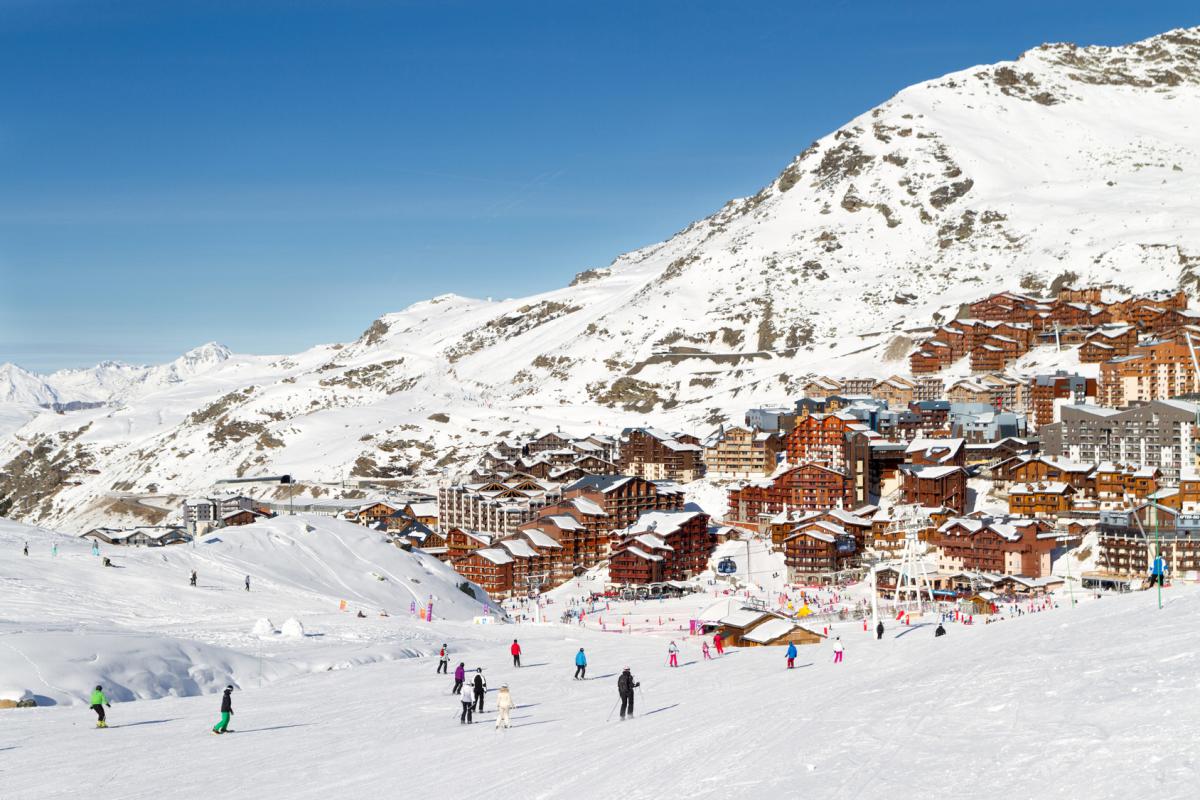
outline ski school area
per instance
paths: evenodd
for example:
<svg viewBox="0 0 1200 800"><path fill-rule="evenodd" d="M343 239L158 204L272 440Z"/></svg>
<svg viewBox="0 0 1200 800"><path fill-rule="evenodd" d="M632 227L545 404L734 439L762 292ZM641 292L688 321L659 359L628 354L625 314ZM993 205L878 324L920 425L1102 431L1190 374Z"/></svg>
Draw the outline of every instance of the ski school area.
<svg viewBox="0 0 1200 800"><path fill-rule="evenodd" d="M120 551L108 569L77 539L0 520L0 699L30 699L36 707L0 708L0 797L10 800L77 797L85 792L113 798L211 797L361 798L399 792L459 798L611 798L812 796L874 798L912 796L1118 797L1148 790L1163 798L1191 796L1198 771L1191 743L1200 732L1195 629L1200 595L1193 587L1167 587L1161 610L1153 592L1064 598L994 609L1002 624L969 624L951 610L897 618L884 604L882 636L873 628L864 586L815 590L772 586L748 596L716 587L661 600L592 600L586 577L561 587L521 624L493 606L432 557L378 544L362 527L335 520L288 517L244 527L227 540L215 534L191 546ZM97 729L91 693L102 686L107 729ZM214 736L230 685L228 733ZM432 601L432 619L408 612ZM467 696L453 690L460 665Z"/></svg>

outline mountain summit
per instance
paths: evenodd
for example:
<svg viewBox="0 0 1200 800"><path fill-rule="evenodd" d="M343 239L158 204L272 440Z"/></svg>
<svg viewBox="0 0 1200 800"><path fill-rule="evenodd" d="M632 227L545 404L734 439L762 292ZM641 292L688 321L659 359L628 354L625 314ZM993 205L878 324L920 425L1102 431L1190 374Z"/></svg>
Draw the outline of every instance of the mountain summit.
<svg viewBox="0 0 1200 800"><path fill-rule="evenodd" d="M105 494L118 484L125 491L191 492L231 475L284 470L307 480L337 482L349 477L384 477L426 482L462 463L499 435L541 427L608 430L650 419L702 433L753 404L785 400L814 372L872 375L901 371L918 330L956 315L961 304L1004 288L1047 293L1070 281L1135 292L1181 286L1195 296L1200 275L1200 147L1200 28L1176 30L1123 47L1040 46L1004 63L970 68L910 87L808 146L757 194L731 202L663 242L618 257L608 267L578 273L568 287L526 298L496 302L444 295L375 320L354 343L320 347L286 358L202 356L206 369L194 373L178 363L157 391L129 396L122 408L33 420L0 445L0 462L18 458L23 472L76 476L71 485L0 478L0 513L76 526L105 515Z"/></svg>

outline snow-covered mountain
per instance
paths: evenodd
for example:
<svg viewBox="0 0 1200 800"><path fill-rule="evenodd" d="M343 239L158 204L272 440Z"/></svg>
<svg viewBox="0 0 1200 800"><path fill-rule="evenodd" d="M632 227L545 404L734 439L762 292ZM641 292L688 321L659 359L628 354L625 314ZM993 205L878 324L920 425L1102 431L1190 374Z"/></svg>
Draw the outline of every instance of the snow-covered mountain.
<svg viewBox="0 0 1200 800"><path fill-rule="evenodd" d="M34 405L50 404L58 401L57 392L43 378L12 363L2 363L0 367L0 403Z"/></svg>
<svg viewBox="0 0 1200 800"><path fill-rule="evenodd" d="M168 364L152 366L128 364L116 361L104 361L92 368L59 370L48 375L37 375L10 363L0 364L0 402L46 405L57 403L109 403L127 400L147 391L179 383L204 372L228 359L232 354L228 348L214 341L191 350Z"/></svg>
<svg viewBox="0 0 1200 800"><path fill-rule="evenodd" d="M1002 288L1049 293L1067 281L1138 291L1180 286L1196 294L1200 273L1200 30L1192 27L1118 48L1047 44L1001 64L973 67L911 87L807 147L756 195L735 200L663 242L621 256L606 267L579 272L569 286L531 297L493 302L446 295L377 319L351 344L320 346L291 357L210 356L197 372L181 369L122 398L123 405L62 416L41 414L0 443L0 513L76 528L111 514L112 492L190 492L208 487L215 478L280 470L317 482L383 476L427 483L443 469L452 469L499 435L545 427L610 430L645 420L702 433L753 404L783 401L813 372L872 375L901 371L917 330L955 315L961 304Z"/></svg>

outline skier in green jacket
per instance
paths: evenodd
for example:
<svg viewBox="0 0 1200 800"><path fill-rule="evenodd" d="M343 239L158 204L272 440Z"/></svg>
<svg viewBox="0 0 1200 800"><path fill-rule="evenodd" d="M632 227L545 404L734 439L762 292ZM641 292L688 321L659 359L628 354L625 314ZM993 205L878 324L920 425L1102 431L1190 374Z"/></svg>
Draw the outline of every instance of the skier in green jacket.
<svg viewBox="0 0 1200 800"><path fill-rule="evenodd" d="M107 728L106 718L104 710L105 706L111 707L100 685L97 685L91 694L90 701L91 708L95 711L98 717L96 728Z"/></svg>
<svg viewBox="0 0 1200 800"><path fill-rule="evenodd" d="M230 685L225 688L221 705L221 719L213 729L213 734L223 734L226 730L229 724L230 718L233 713L231 701L231 694L234 687Z"/></svg>

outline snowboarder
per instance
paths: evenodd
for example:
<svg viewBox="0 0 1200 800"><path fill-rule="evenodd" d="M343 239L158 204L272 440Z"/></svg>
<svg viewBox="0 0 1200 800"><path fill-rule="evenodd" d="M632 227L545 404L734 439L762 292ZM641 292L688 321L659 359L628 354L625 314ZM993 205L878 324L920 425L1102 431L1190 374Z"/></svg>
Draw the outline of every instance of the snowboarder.
<svg viewBox="0 0 1200 800"><path fill-rule="evenodd" d="M575 657L576 672L573 678L577 680L586 679L586 673L587 661L584 649L581 646Z"/></svg>
<svg viewBox="0 0 1200 800"><path fill-rule="evenodd" d="M245 587L245 589L248 593L250 590L250 576L246 575L244 583Z"/></svg>
<svg viewBox="0 0 1200 800"><path fill-rule="evenodd" d="M198 578L196 570L193 569L190 574L189 583L191 587L196 587L197 585Z"/></svg>
<svg viewBox="0 0 1200 800"><path fill-rule="evenodd" d="M877 640L881 640L884 633L884 625L882 621L883 620L879 620L876 627Z"/></svg>
<svg viewBox="0 0 1200 800"><path fill-rule="evenodd" d="M513 660L514 667L520 667L521 648L517 639L514 639L510 650Z"/></svg>
<svg viewBox="0 0 1200 800"><path fill-rule="evenodd" d="M678 667L678 655L679 649L675 642L672 640L669 645L668 650L669 656L668 663L670 667Z"/></svg>
<svg viewBox="0 0 1200 800"><path fill-rule="evenodd" d="M794 643L789 643L788 647L786 651L787 669L794 669L794 661L797 656L797 649Z"/></svg>
<svg viewBox="0 0 1200 800"><path fill-rule="evenodd" d="M475 700L477 705L477 712L482 713L484 697L486 690L486 682L482 674L482 668L477 668L476 674L472 682Z"/></svg>
<svg viewBox="0 0 1200 800"><path fill-rule="evenodd" d="M627 712L632 717L634 710L634 697L633 690L641 685L634 681L629 667L625 667L621 675L618 680L618 690L621 702L620 719L625 720Z"/></svg>
<svg viewBox="0 0 1200 800"><path fill-rule="evenodd" d="M935 638L940 637L946 635L946 631L943 624L940 621L935 631Z"/></svg>
<svg viewBox="0 0 1200 800"><path fill-rule="evenodd" d="M233 713L231 696L233 689L232 684L225 687L221 703L220 712L221 716L219 722L213 727L213 734L222 734L227 731L230 718Z"/></svg>
<svg viewBox="0 0 1200 800"><path fill-rule="evenodd" d="M720 633L716 633L713 640L717 651L717 656L723 655L723 640Z"/></svg>
<svg viewBox="0 0 1200 800"><path fill-rule="evenodd" d="M507 685L503 685L499 691L497 699L497 708L498 714L496 724L496 730L501 727L510 728L510 712L514 705L512 698Z"/></svg>
<svg viewBox="0 0 1200 800"><path fill-rule="evenodd" d="M475 702L472 688L468 685L462 687L460 692L457 695L459 699L461 708L460 724L473 724L472 714Z"/></svg>
<svg viewBox="0 0 1200 800"><path fill-rule="evenodd" d="M712 658L709 646L706 640L702 642L702 654L704 660L709 660Z"/></svg>
<svg viewBox="0 0 1200 800"><path fill-rule="evenodd" d="M465 678L465 662L460 662L454 673L454 680L455 682L452 690L452 694L458 694L462 688Z"/></svg>
<svg viewBox="0 0 1200 800"><path fill-rule="evenodd" d="M844 647L839 637L835 637L833 648L834 648L834 663L842 663L844 651Z"/></svg>
<svg viewBox="0 0 1200 800"><path fill-rule="evenodd" d="M447 645L443 643L439 652L439 660L437 669L435 674L445 674L448 670L448 660Z"/></svg>
<svg viewBox="0 0 1200 800"><path fill-rule="evenodd" d="M98 718L96 728L107 728L106 717L104 707L112 707L104 694L101 686L97 685L91 694L90 703L92 710L96 712Z"/></svg>

